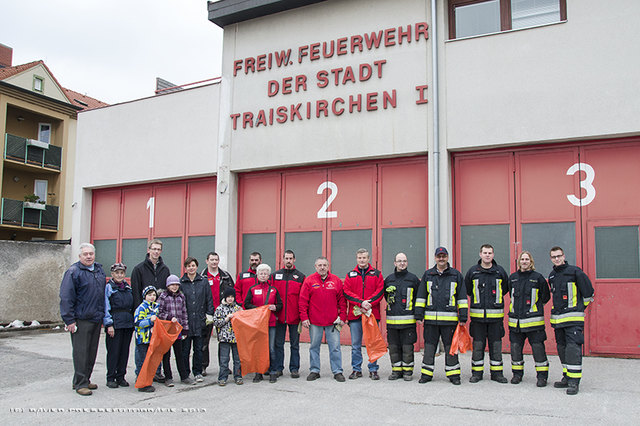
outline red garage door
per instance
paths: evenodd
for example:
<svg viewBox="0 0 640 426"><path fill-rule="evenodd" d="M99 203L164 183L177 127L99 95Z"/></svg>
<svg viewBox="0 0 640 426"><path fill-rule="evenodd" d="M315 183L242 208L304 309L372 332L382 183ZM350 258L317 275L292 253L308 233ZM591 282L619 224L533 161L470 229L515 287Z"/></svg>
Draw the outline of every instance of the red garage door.
<svg viewBox="0 0 640 426"><path fill-rule="evenodd" d="M148 240L159 237L163 242L163 259L173 273L181 275L183 259L189 255L194 256L203 264L207 253L214 250L215 242L215 179L209 179L142 185L93 191L92 226L92 241L96 248L97 261L107 266L117 261L123 261L128 267L128 276L136 264L144 259Z"/></svg>
<svg viewBox="0 0 640 426"><path fill-rule="evenodd" d="M630 308L640 301L633 290L638 286L640 257L636 255L638 251L638 224L640 216L640 201L627 196L620 182L639 182L640 176L635 164L640 156L640 143L629 139L606 144L596 143L558 147L530 148L507 152L455 155L454 161L455 228L458 264L464 272L476 261L480 245L486 242L496 246L496 260L512 272L516 269L516 257L523 249L532 252L537 270L548 277L552 265L548 257L549 248L556 245L563 247L568 261L582 267L590 276L596 289L596 302L587 314L585 351L591 353L640 354L631 336L639 336L638 318ZM624 241L624 246L616 251L625 253L611 260L612 247L615 241ZM552 329L548 327L547 350L556 352ZM603 267L603 258L612 266L622 261L627 268L618 273L613 266ZM625 330L612 328L613 323L622 320L628 325ZM620 294L626 294L624 301L620 300ZM549 316L550 303L546 310Z"/></svg>
<svg viewBox="0 0 640 426"><path fill-rule="evenodd" d="M393 271L393 259L398 250L407 253L410 263L409 269L419 276L424 272L426 264L427 218L427 166L426 157L299 169L241 175L239 185L239 251L242 255L238 262L238 268L247 269L249 254L254 251L260 251L264 261L276 269L280 268L283 251L291 248L296 254L296 267L308 275L315 272L313 265L316 257L324 255L330 259L332 272L342 278L355 266L355 251L361 247L369 248L372 258L371 263L386 275ZM349 343L348 329L343 331L343 342Z"/></svg>

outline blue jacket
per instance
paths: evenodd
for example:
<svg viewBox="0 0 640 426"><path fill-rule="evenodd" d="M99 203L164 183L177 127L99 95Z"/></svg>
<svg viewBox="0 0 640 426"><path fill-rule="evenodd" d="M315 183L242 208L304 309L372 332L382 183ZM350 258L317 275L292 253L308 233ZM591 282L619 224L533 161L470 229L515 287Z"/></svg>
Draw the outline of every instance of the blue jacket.
<svg viewBox="0 0 640 426"><path fill-rule="evenodd" d="M101 265L97 263L93 263L93 270L89 270L89 268L78 261L72 265L65 273L62 280L60 288L60 311L62 319L66 325L74 323L78 320L85 320L97 323L101 323L103 319L105 311L105 291L106 277Z"/></svg>
<svg viewBox="0 0 640 426"><path fill-rule="evenodd" d="M109 280L105 288L105 313L103 323L105 327L113 326L116 329L134 328L134 323L133 316L134 310L133 297L131 288L127 283L122 290L113 280Z"/></svg>
<svg viewBox="0 0 640 426"><path fill-rule="evenodd" d="M150 305L145 299L136 310L134 316L135 330L136 344L149 344L150 342L152 331L154 324L150 319L153 315L158 315L158 305L155 301Z"/></svg>

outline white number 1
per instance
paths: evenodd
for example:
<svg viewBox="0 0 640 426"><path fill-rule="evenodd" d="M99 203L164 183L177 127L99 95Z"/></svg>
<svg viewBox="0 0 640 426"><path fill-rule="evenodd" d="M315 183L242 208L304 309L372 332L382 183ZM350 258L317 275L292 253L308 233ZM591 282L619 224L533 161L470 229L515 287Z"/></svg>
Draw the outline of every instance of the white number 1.
<svg viewBox="0 0 640 426"><path fill-rule="evenodd" d="M149 210L149 228L153 228L154 224L154 213L155 199L154 197L150 197L147 202L146 207L147 210Z"/></svg>
<svg viewBox="0 0 640 426"><path fill-rule="evenodd" d="M335 182L327 181L320 184L317 190L317 194L322 194L326 189L330 189L330 194L325 202L317 212L317 218L321 219L326 218L336 218L338 214L337 211L327 211L330 205L335 199L338 193L338 188Z"/></svg>
<svg viewBox="0 0 640 426"><path fill-rule="evenodd" d="M580 181L580 187L586 190L586 196L583 198L579 198L572 194L567 195L568 201L575 206L585 206L591 203L595 198L596 194L596 190L593 184L595 173L594 169L588 163L575 163L568 169L566 174L570 176L580 171L585 172L585 179Z"/></svg>

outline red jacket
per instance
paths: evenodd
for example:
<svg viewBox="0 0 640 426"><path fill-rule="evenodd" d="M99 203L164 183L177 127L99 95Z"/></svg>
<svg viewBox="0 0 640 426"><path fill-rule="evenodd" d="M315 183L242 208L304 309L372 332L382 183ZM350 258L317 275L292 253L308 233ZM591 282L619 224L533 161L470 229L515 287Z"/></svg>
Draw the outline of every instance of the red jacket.
<svg viewBox="0 0 640 426"><path fill-rule="evenodd" d="M275 327L276 323L276 313L282 309L282 301L275 286L273 286L273 282L270 280L266 282L257 282L248 289L244 303L245 309L252 309L260 306L272 304L276 306L276 312L272 311L270 316L269 323L269 327Z"/></svg>
<svg viewBox="0 0 640 426"><path fill-rule="evenodd" d="M234 287L236 292L236 299L241 306L244 307L244 302L247 293L250 287L257 283L256 271L251 269L247 270L249 271L239 273Z"/></svg>
<svg viewBox="0 0 640 426"><path fill-rule="evenodd" d="M299 303L300 321L309 320L313 325L320 326L331 326L339 315L341 321L346 321L346 305L343 293L343 287L342 282L339 277L329 273L324 281L317 272L305 279L300 294Z"/></svg>
<svg viewBox="0 0 640 426"><path fill-rule="evenodd" d="M294 269L281 269L273 273L271 277L277 290L283 301L283 309L277 313L278 322L285 324L298 324L300 321L298 301L302 284L306 276L294 267Z"/></svg>
<svg viewBox="0 0 640 426"><path fill-rule="evenodd" d="M384 280L380 271L374 268L369 264L363 278L357 266L351 271L347 275L344 282L344 291L347 302L347 316L349 321L360 319L359 316L354 315L353 310L354 306L361 307L363 300L370 300L372 307L372 311L376 319L380 321L380 303L383 297L384 291Z"/></svg>

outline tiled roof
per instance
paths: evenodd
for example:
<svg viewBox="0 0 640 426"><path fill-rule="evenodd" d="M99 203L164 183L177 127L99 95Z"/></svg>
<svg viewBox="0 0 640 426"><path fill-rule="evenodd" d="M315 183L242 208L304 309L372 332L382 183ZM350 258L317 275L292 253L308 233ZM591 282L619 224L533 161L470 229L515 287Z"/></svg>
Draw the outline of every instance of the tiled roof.
<svg viewBox="0 0 640 426"><path fill-rule="evenodd" d="M85 110L101 107L109 105L98 100L79 93L61 86L51 71L42 60L41 60L23 64L4 68L0 68L0 80L4 80L12 76L16 75L32 68L40 64L45 67L51 76L67 97L70 103Z"/></svg>
<svg viewBox="0 0 640 426"><path fill-rule="evenodd" d="M102 107L110 105L98 100L66 88L62 88L71 103L86 110Z"/></svg>

